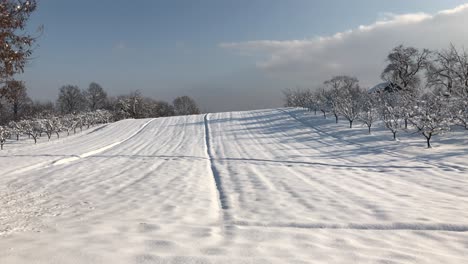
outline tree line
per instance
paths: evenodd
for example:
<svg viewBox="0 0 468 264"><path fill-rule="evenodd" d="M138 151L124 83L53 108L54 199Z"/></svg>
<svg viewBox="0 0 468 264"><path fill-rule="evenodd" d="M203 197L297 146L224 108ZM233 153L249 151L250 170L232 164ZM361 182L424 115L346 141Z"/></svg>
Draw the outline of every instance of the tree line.
<svg viewBox="0 0 468 264"><path fill-rule="evenodd" d="M346 119L351 129L355 121L363 123L368 129L368 134L376 123L381 124L391 132L394 140L398 140L398 133L402 131L414 131L421 134L425 139L430 149L432 137L448 131L455 126L460 126L468 131L468 54L464 49L460 50L451 44L446 50L433 51L400 45L394 48L387 56L387 64L380 77L384 82L371 89L364 89L360 87L359 80L355 77L345 75L335 76L324 82L322 86L314 89L288 89L284 91L285 107L302 107L315 112L321 112L326 119L328 115L333 115L337 124L340 117Z"/></svg>
<svg viewBox="0 0 468 264"><path fill-rule="evenodd" d="M54 133L58 138L61 132L76 133L77 129L89 128L91 126L129 118L151 118L181 115L199 114L200 110L193 99L187 96L177 97L171 104L165 101L160 101L144 96L138 91L115 97L108 97L107 93L99 84L92 82L86 90L81 90L78 86L70 85L63 86L59 89L58 98L55 104L51 102L44 103L32 101L27 94L23 81L10 80L0 90L0 146L2 150L6 140L15 137L17 141L21 135L27 136L36 142L39 137L47 135L49 141Z"/></svg>

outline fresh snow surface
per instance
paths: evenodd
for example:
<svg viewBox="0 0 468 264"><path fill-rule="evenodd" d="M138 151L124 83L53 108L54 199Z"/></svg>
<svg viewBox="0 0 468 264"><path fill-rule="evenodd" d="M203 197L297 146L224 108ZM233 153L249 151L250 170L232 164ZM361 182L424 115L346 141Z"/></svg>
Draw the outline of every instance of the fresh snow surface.
<svg viewBox="0 0 468 264"><path fill-rule="evenodd" d="M468 132L460 130L434 139L434 149L426 149L423 136L401 133L399 142L391 141L392 133L380 128L368 136L366 127L348 129L345 120L338 124L302 110L286 108L140 120L126 120L84 131L76 135L34 145L10 142L0 154L0 263L139 263L447 263L468 263Z"/></svg>

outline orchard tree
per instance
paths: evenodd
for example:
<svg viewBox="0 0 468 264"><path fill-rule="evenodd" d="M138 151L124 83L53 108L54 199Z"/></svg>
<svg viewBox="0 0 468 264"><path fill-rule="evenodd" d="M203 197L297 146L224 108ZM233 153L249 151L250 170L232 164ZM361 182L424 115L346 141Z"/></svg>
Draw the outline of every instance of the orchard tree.
<svg viewBox="0 0 468 264"><path fill-rule="evenodd" d="M378 101L376 97L378 95L374 94L366 93L362 93L362 96L360 101L362 105L362 109L358 115L358 119L365 124L368 128L368 133L371 134L371 128L374 123L379 119L379 116Z"/></svg>
<svg viewBox="0 0 468 264"><path fill-rule="evenodd" d="M405 108L400 105L398 94L394 93L380 93L379 103L382 121L384 122L386 128L392 132L393 136L393 140L398 141L397 134L403 127L402 123L405 117Z"/></svg>
<svg viewBox="0 0 468 264"><path fill-rule="evenodd" d="M9 128L7 127L0 126L0 150L3 150L3 147L6 141L10 136L11 135L10 132Z"/></svg>
<svg viewBox="0 0 468 264"><path fill-rule="evenodd" d="M449 109L448 104L448 99L444 96L440 94L427 93L418 101L413 115L410 120L422 135L425 137L428 148L431 148L430 139L435 135L441 134L445 132L450 130L451 121Z"/></svg>
<svg viewBox="0 0 468 264"><path fill-rule="evenodd" d="M35 0L2 0L0 3L0 26L1 30L0 35L0 81L4 82L8 80L17 73L22 73L28 60L32 54L35 38L24 31L31 14L35 11L37 5Z"/></svg>
<svg viewBox="0 0 468 264"><path fill-rule="evenodd" d="M338 114L343 115L349 122L350 128L352 128L353 122L358 116L360 111L361 105L360 99L361 91L359 86L359 82L357 78L343 75L345 76L338 76L334 77L330 80L325 82L326 85L330 87L330 98L333 111L337 122L338 122Z"/></svg>
<svg viewBox="0 0 468 264"><path fill-rule="evenodd" d="M457 125L461 126L467 130L468 130L468 96L459 96L461 97L457 97L452 103L453 105L452 107L453 117Z"/></svg>
<svg viewBox="0 0 468 264"><path fill-rule="evenodd" d="M187 115L200 114L200 111L196 103L193 99L188 96L180 96L182 97L177 97L173 102L174 112L175 110L176 115Z"/></svg>

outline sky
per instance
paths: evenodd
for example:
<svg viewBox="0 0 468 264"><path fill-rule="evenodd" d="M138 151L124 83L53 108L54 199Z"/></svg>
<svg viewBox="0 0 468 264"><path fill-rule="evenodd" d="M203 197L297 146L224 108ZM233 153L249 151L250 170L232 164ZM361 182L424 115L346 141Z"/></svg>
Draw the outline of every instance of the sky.
<svg viewBox="0 0 468 264"><path fill-rule="evenodd" d="M464 0L353 0L141 0L137 1L119 0L39 0L38 8L29 21L28 31L35 35L38 27L43 26L33 56L24 73L17 77L25 81L32 99L56 101L59 87L70 84L86 89L91 82L97 82L111 95L118 95L140 90L143 95L171 102L176 96L187 95L194 97L204 112L257 109L282 106L282 90L289 88L315 88L333 75L344 74L356 76L364 87L371 86L379 82L380 73L385 66L385 57L392 48L399 44L410 45L420 48L441 49L452 43L458 47L468 46L468 1Z"/></svg>

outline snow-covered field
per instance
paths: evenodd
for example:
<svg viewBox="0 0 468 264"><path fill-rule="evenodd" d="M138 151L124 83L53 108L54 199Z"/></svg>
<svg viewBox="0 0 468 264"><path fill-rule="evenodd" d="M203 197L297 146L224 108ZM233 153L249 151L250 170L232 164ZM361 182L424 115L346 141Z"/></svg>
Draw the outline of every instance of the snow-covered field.
<svg viewBox="0 0 468 264"><path fill-rule="evenodd" d="M401 135L401 142L391 142L391 133L382 129L377 129L373 135L367 135L364 126L347 130L345 122L338 124L298 109L263 110L141 120L127 120L88 130L76 135L38 144L8 144L0 154L0 263L326 263L468 263L468 132L459 131L434 139L434 149L425 149L424 139L417 135Z"/></svg>

